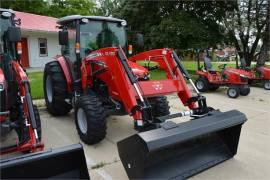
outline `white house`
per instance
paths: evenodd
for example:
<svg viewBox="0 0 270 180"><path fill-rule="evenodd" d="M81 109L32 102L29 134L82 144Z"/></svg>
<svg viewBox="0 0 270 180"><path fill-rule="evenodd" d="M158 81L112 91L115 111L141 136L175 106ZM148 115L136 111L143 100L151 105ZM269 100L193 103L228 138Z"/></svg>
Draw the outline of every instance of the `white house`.
<svg viewBox="0 0 270 180"><path fill-rule="evenodd" d="M22 42L22 48L23 50L21 58L22 65L25 67L44 67L46 63L52 60L55 55L60 54L61 48L58 42L58 29L56 28L57 24L56 25L57 18L50 17L21 12L16 11L16 17L21 20Z"/></svg>

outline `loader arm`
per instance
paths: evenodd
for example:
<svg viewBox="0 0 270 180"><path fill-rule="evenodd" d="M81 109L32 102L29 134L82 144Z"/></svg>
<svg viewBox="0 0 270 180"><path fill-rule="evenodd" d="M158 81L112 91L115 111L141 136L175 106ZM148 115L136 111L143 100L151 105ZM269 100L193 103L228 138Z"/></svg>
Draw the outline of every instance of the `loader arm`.
<svg viewBox="0 0 270 180"><path fill-rule="evenodd" d="M129 60L135 62L144 60L145 61L152 61L157 63L159 68L165 71L168 80L172 80L177 81L181 88L181 91L179 88L177 94L178 96L181 100L184 105L190 107L188 108L193 109L197 107L195 103L194 102L190 103L189 104L189 100L193 97L185 81L184 76L189 78L189 76L186 71L183 67L180 62L180 69L175 58L174 57L174 53L171 49L165 48L167 49L156 49L137 54L129 58ZM142 85L146 82L141 82Z"/></svg>
<svg viewBox="0 0 270 180"><path fill-rule="evenodd" d="M13 146L13 148L9 148L6 150L1 151L1 155L2 154L18 151L27 151L29 150L33 152L41 150L43 150L44 146L43 142L38 140L39 138L37 132L37 125L36 120L34 114L34 110L31 98L30 91L29 81L27 76L25 72L21 66L17 61L12 61L11 64L15 72L16 76L16 82L18 82L19 88L19 92L20 100L23 106L23 112L27 112L23 114L25 120L24 124L29 127L28 128L30 139L29 141L21 146Z"/></svg>

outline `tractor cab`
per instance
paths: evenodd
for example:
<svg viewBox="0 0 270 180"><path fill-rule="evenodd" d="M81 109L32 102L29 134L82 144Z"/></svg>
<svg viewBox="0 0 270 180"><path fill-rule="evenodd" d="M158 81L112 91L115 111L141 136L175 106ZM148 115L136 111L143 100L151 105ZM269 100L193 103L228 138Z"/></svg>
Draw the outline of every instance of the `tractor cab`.
<svg viewBox="0 0 270 180"><path fill-rule="evenodd" d="M15 20L15 16L13 11L12 10L4 9L0 9L0 27L1 25L0 34L0 68L4 71L5 77L8 81L10 77L9 72L10 68L9 67L9 63L12 61L10 60L19 59L17 55L21 54L21 48L20 44L21 36L20 28L15 26L21 22L19 20Z"/></svg>
<svg viewBox="0 0 270 180"><path fill-rule="evenodd" d="M58 28L62 29L59 33L59 44L62 45L62 54L69 63L72 66L76 69L76 65L80 66L80 61L88 58L85 58L95 51L103 48L114 47L120 47L124 50L126 54L132 54L132 46L128 45L126 29L127 24L125 20L110 17L92 16L87 16L73 15L60 18L57 23L61 26ZM149 74L147 69L135 63L130 61L129 64L133 71L139 79L144 80L148 80ZM143 40L136 40L141 42Z"/></svg>

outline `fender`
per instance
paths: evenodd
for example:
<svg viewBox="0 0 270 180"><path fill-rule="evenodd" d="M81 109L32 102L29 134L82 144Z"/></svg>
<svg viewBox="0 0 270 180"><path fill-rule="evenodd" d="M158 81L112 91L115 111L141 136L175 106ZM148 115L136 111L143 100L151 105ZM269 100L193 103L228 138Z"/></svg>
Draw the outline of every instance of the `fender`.
<svg viewBox="0 0 270 180"><path fill-rule="evenodd" d="M72 85L73 81L71 75L72 77L71 73L72 75L71 69L70 69L68 64L67 63L67 62L63 56L59 55L58 55L53 58L60 64L61 68L62 69L67 82L67 89L69 93L72 93L73 86Z"/></svg>
<svg viewBox="0 0 270 180"><path fill-rule="evenodd" d="M26 72L24 70L18 62L13 60L12 63L11 61L12 66L16 72L16 78L19 83L28 82L29 82Z"/></svg>

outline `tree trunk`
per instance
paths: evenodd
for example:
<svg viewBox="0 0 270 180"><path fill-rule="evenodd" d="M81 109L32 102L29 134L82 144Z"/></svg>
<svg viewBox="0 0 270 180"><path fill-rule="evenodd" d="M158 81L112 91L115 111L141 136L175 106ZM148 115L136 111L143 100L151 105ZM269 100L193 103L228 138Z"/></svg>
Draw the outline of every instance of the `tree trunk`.
<svg viewBox="0 0 270 180"><path fill-rule="evenodd" d="M257 65L256 65L257 67L264 66L266 60L270 60L269 54L270 48L270 37L269 32L270 34L270 27L269 29L270 23L269 24L270 18L270 14L269 16L270 10L270 4L268 0L268 6L267 10L268 14L267 12L266 26L265 32L263 38L263 43L261 48L260 53L257 60Z"/></svg>

